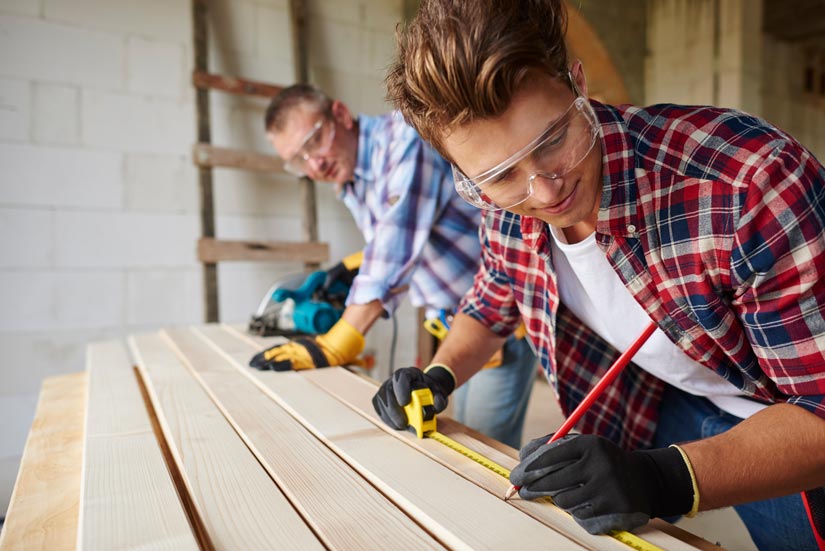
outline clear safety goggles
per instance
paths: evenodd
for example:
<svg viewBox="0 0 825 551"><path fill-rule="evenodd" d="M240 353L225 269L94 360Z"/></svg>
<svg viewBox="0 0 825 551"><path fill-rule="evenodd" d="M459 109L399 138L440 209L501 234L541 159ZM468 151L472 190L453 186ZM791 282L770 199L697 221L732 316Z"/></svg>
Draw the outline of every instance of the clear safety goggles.
<svg viewBox="0 0 825 551"><path fill-rule="evenodd" d="M473 206L492 211L506 209L519 205L532 195L534 182L537 177L553 180L561 178L575 168L591 152L599 132L599 125L595 112L586 97L578 96L561 117L520 150L494 167L472 178L467 176L456 166L452 165L456 189L460 196ZM512 168L529 156L536 171L523 178L515 179L512 175Z"/></svg>
<svg viewBox="0 0 825 551"><path fill-rule="evenodd" d="M335 137L335 122L326 116L316 122L312 129L307 134L302 141L301 146L293 156L286 160L283 166L286 171L298 177L302 177L307 176L311 161L327 154L330 150Z"/></svg>

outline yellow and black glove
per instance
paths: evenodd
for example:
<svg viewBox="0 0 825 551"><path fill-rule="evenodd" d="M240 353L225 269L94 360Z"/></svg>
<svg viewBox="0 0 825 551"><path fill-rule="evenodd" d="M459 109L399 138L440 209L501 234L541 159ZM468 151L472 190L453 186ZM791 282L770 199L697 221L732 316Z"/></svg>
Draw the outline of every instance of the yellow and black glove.
<svg viewBox="0 0 825 551"><path fill-rule="evenodd" d="M428 388L432 391L435 413L439 413L447 407L448 397L456 387L456 379L452 369L443 364L432 364L423 370L413 367L401 368L382 384L372 399L373 406L383 421L395 429L400 430L406 429L409 423L404 408L412 400L412 392L419 389Z"/></svg>
<svg viewBox="0 0 825 551"><path fill-rule="evenodd" d="M260 370L287 371L308 369L343 365L355 362L365 345L364 336L348 322L341 318L326 334L315 337L304 337L298 338L288 343L267 349L255 355L250 361L249 365Z"/></svg>

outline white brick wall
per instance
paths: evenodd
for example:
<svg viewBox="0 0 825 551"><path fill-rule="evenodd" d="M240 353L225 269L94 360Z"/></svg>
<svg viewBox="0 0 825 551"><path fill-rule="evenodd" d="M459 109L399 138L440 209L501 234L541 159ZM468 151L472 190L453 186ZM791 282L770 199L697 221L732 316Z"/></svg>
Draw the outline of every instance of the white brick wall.
<svg viewBox="0 0 825 551"><path fill-rule="evenodd" d="M76 145L80 143L80 96L78 87L43 83L34 83L32 106L32 137L35 142L45 144Z"/></svg>
<svg viewBox="0 0 825 551"><path fill-rule="evenodd" d="M0 235L0 347L5 367L0 401L0 517L5 511L43 377L83 370L86 342L203 320L202 277L195 250L199 229L197 176L189 155L195 135L194 94L191 84L191 0L0 0ZM309 28L347 35L349 42L311 46L311 78L361 112L384 112L382 75L394 47L390 37L403 9L401 0L313 1ZM293 79L287 0L209 0L214 7L211 24L210 71L288 85ZM300 239L295 179L217 169L215 183L218 236L227 238ZM302 267L291 263L225 263L219 267L220 307L223 321L246 322L273 281ZM213 140L217 144L272 153L260 127L266 100L211 93ZM357 229L330 186L318 186L320 237L329 242L335 259L363 245ZM379 350L390 339L375 337ZM382 321L375 335L388 329Z"/></svg>
<svg viewBox="0 0 825 551"><path fill-rule="evenodd" d="M17 141L25 141L29 139L31 100L31 86L27 81L0 78L0 140Z"/></svg>
<svg viewBox="0 0 825 551"><path fill-rule="evenodd" d="M124 37L111 33L79 28L60 23L47 22L41 19L0 15L0 64L4 76L38 79L102 88L119 88L123 81L124 57Z"/></svg>
<svg viewBox="0 0 825 551"><path fill-rule="evenodd" d="M0 166L4 167L0 186L0 206L23 205L66 208L71 207L118 208L122 203L123 192L120 175L121 167L121 156L118 152L5 143L0 142Z"/></svg>

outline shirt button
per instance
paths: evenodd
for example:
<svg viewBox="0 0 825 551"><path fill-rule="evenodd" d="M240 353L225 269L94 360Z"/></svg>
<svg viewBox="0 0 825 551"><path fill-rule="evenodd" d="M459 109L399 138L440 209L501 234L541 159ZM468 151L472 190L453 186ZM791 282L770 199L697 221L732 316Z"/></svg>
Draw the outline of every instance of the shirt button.
<svg viewBox="0 0 825 551"><path fill-rule="evenodd" d="M635 225L633 224L628 224L626 230L627 228L628 233L635 233L637 229Z"/></svg>

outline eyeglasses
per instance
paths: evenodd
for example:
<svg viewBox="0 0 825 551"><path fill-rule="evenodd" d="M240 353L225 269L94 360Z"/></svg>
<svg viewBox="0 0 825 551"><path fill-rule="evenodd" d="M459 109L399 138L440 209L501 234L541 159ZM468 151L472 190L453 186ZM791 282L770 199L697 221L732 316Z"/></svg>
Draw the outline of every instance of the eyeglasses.
<svg viewBox="0 0 825 551"><path fill-rule="evenodd" d="M534 180L538 177L554 180L561 178L575 168L592 150L599 132L599 124L595 113L587 98L578 95L563 115L523 148L496 166L472 178L466 176L454 163L452 166L456 189L460 196L472 205L482 209L494 211L511 208L524 202L532 195ZM515 180L512 168L528 156L532 157L533 163L540 170L523 179Z"/></svg>
<svg viewBox="0 0 825 551"><path fill-rule="evenodd" d="M311 160L319 158L329 153L335 137L335 123L329 117L325 117L317 121L301 142L301 146L293 156L286 160L283 166L286 171L298 177L303 177L307 175Z"/></svg>

